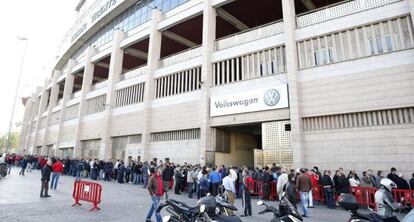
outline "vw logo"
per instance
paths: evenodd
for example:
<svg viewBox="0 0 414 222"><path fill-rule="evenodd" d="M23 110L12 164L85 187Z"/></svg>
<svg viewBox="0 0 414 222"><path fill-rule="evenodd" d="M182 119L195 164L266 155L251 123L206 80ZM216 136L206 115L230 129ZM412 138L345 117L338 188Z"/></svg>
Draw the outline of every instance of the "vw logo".
<svg viewBox="0 0 414 222"><path fill-rule="evenodd" d="M265 104L269 106L273 106L277 104L278 103L280 99L280 95L278 91L274 89L270 89L266 91L264 95L264 100Z"/></svg>

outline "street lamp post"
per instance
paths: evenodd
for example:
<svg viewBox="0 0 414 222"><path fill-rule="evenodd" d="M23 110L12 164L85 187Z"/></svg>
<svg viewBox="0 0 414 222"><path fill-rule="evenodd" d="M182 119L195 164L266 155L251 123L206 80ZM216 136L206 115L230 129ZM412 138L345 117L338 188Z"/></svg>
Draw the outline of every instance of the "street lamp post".
<svg viewBox="0 0 414 222"><path fill-rule="evenodd" d="M10 149L10 140L12 124L13 124L14 112L18 94L23 68L26 53L27 43L28 38L18 36L17 39L20 41L24 41L24 45L22 58L21 60L19 72L17 85L11 113L10 121L8 131L8 135L7 140L5 153L6 152Z"/></svg>

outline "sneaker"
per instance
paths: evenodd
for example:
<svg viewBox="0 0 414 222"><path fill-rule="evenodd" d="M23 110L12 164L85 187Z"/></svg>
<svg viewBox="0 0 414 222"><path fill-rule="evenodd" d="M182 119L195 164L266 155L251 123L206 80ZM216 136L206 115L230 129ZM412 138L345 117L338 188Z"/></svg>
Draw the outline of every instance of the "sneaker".
<svg viewBox="0 0 414 222"><path fill-rule="evenodd" d="M316 208L313 206L308 206L308 208Z"/></svg>
<svg viewBox="0 0 414 222"><path fill-rule="evenodd" d="M303 217L308 217L305 215L300 215Z"/></svg>
<svg viewBox="0 0 414 222"><path fill-rule="evenodd" d="M45 198L52 197L50 195L46 195L44 196Z"/></svg>

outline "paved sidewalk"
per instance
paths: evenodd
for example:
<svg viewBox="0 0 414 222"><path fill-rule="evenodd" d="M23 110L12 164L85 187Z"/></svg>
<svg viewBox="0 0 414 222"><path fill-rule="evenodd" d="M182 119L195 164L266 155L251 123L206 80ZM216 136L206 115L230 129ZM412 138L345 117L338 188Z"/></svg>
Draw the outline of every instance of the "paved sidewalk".
<svg viewBox="0 0 414 222"><path fill-rule="evenodd" d="M15 222L48 222L63 221L71 222L80 221L84 222L91 221L116 221L123 222L134 221L139 222L144 221L145 216L151 202L147 191L141 185L123 184L112 182L97 181L103 186L103 193L102 202L100 205L101 211L90 212L91 204L83 202L81 207L70 207L74 202L72 198L72 191L74 178L67 176L61 176L59 180L57 190L50 190L49 194L53 197L42 199L39 197L40 193L40 171L34 171L23 176L18 176L18 169L14 168L11 175L3 179L0 179L0 221ZM322 206L318 206L310 211L310 217L305 219L305 222L345 222L349 218L349 214L343 210L338 209L334 210L329 210ZM257 198L252 201L254 217L243 218L243 221L250 222L257 222L270 221L272 215L256 215L262 208L256 205ZM194 205L197 199L188 199L186 194L180 195L176 195L170 194L169 197ZM236 204L241 215L242 210L241 201L237 199Z"/></svg>

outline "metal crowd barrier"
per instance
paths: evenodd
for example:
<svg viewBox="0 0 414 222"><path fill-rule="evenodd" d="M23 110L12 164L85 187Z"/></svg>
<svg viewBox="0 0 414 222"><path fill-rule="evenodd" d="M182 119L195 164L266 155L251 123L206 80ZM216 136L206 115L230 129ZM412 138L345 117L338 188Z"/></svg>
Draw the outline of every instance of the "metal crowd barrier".
<svg viewBox="0 0 414 222"><path fill-rule="evenodd" d="M75 202L72 206L73 208L76 204L80 206L83 205L79 203L80 200L93 203L93 208L90 209L90 211L97 210L101 210L98 206L99 203L101 203L101 199L102 187L100 184L92 182L84 181L75 181L74 183L73 196L74 200L75 198Z"/></svg>

